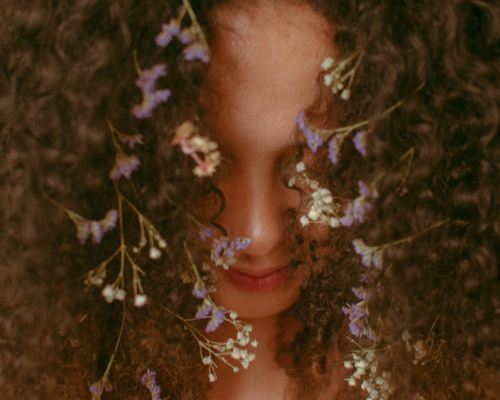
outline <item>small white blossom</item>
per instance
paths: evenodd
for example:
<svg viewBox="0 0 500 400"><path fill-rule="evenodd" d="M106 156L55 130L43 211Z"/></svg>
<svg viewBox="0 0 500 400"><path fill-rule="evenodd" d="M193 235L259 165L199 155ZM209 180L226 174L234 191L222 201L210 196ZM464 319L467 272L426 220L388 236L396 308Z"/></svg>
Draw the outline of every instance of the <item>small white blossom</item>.
<svg viewBox="0 0 500 400"><path fill-rule="evenodd" d="M300 162L296 164L296 172L301 173L305 171L305 166L304 162Z"/></svg>
<svg viewBox="0 0 500 400"><path fill-rule="evenodd" d="M151 247L149 253L149 257L154 260L159 259L161 255L161 251L157 248L155 247Z"/></svg>
<svg viewBox="0 0 500 400"><path fill-rule="evenodd" d="M208 365L212 363L212 358L209 356L207 356L202 358L202 362L204 365Z"/></svg>
<svg viewBox="0 0 500 400"><path fill-rule="evenodd" d="M147 296L143 294L137 294L134 299L134 306L139 307L141 307L145 305L147 301Z"/></svg>
<svg viewBox="0 0 500 400"><path fill-rule="evenodd" d="M102 295L107 302L110 303L114 300L115 295L113 286L109 284L107 285L106 285L102 291Z"/></svg>
<svg viewBox="0 0 500 400"><path fill-rule="evenodd" d="M124 301L126 293L125 290L118 288L119 289L115 289L114 294L114 298L119 301Z"/></svg>
<svg viewBox="0 0 500 400"><path fill-rule="evenodd" d="M321 65L321 69L324 71L328 70L329 69L333 66L335 62L334 58L330 57L328 57L324 59Z"/></svg>
<svg viewBox="0 0 500 400"><path fill-rule="evenodd" d="M351 95L351 93L349 89L346 89L342 90L342 91L340 96L342 100L349 100L349 99Z"/></svg>

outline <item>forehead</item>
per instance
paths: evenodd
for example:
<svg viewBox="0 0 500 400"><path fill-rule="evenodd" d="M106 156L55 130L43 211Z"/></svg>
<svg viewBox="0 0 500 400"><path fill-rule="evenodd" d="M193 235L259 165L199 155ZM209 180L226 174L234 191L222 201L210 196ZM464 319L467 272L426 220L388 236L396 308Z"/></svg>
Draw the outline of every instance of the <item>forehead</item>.
<svg viewBox="0 0 500 400"><path fill-rule="evenodd" d="M213 12L214 30L212 45L212 59L207 78L210 100L210 118L215 127L219 142L227 147L245 146L248 151L273 150L289 143L296 115L314 101L318 91L317 78L322 60L333 53L332 29L327 20L304 4L296 5L268 1L242 5L226 5L218 8Z"/></svg>

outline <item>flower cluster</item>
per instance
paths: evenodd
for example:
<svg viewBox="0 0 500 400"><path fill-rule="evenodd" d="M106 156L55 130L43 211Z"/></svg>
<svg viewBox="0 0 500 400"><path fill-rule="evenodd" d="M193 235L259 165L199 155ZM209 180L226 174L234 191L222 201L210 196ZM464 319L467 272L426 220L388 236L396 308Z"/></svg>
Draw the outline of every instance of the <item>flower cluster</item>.
<svg viewBox="0 0 500 400"><path fill-rule="evenodd" d="M208 63L210 59L210 50L202 31L197 23L196 18L189 4L185 2L185 6L182 11L181 15L177 18L173 18L167 23L162 25L161 32L156 36L155 41L158 46L165 49L172 41L175 37L181 44L186 45L183 51L183 56L186 61L193 61L198 60L204 63ZM181 28L181 23L186 11L187 11L191 18L192 25L186 28Z"/></svg>
<svg viewBox="0 0 500 400"><path fill-rule="evenodd" d="M373 267L378 270L382 270L383 251L382 247L378 246L370 246L366 245L364 241L358 238L352 241L353 246L356 253L361 256L361 260L363 265L368 268L372 268Z"/></svg>
<svg viewBox="0 0 500 400"><path fill-rule="evenodd" d="M358 224L365 222L367 215L373 207L371 201L379 197L378 192L366 185L363 181L359 181L358 184L359 196L349 203L347 207L344 211L344 215L339 221L341 225L346 226L351 226L357 223Z"/></svg>
<svg viewBox="0 0 500 400"><path fill-rule="evenodd" d="M367 120L360 123L350 126L333 129L320 129L312 126L302 110L296 118L296 125L300 132L305 136L308 147L315 154L327 139L328 141L328 157L334 166L339 164L340 152L345 139L354 132L356 132L353 138L353 144L364 158L367 154L367 131L357 129L367 124Z"/></svg>
<svg viewBox="0 0 500 400"><path fill-rule="evenodd" d="M240 368L238 364L244 369L248 368L251 362L255 360L255 354L247 348L255 348L259 345L256 340L249 337L253 329L251 325L242 323L238 318L237 312L228 312L228 317L224 317L224 321L230 323L236 331L236 338L229 338L224 342L220 342L207 339L203 342L199 342L200 347L205 354L202 359L202 363L208 366L209 372L208 377L210 382L214 382L217 378L215 370L216 366L215 361L218 360L229 366L236 374Z"/></svg>
<svg viewBox="0 0 500 400"><path fill-rule="evenodd" d="M211 251L211 259L216 266L220 266L226 270L237 262L236 255L237 252L246 249L251 243L251 239L242 237L231 238L224 236L223 237L217 238L213 240Z"/></svg>
<svg viewBox="0 0 500 400"><path fill-rule="evenodd" d="M66 213L74 223L76 227L78 241L83 245L91 235L92 236L93 242L97 244L101 242L104 234L114 229L116 225L118 217L118 213L116 209L109 210L101 220L90 220L86 219L74 212L66 209Z"/></svg>
<svg viewBox="0 0 500 400"><path fill-rule="evenodd" d="M351 96L351 87L358 67L362 59L362 54L358 52L349 57L338 62L337 63L333 57L328 57L322 62L321 67L324 72L323 81L325 86L331 88L333 94L340 94L340 98L343 100L349 100Z"/></svg>
<svg viewBox="0 0 500 400"><path fill-rule="evenodd" d="M353 336L358 338L365 337L373 341L375 338L374 334L367 321L368 311L367 303L368 295L364 288L352 288L353 292L359 301L354 304L348 304L342 307L342 311L349 319L349 331Z"/></svg>
<svg viewBox="0 0 500 400"><path fill-rule="evenodd" d="M214 174L216 167L221 163L221 157L217 143L205 137L195 134L195 127L191 122L187 121L182 124L177 128L176 133L171 144L179 145L183 153L190 156L195 162L196 166L193 170L194 174L200 177L210 176Z"/></svg>
<svg viewBox="0 0 500 400"><path fill-rule="evenodd" d="M141 378L141 381L142 385L146 387L149 391L151 395L151 400L162 400L161 397L161 389L156 380L156 372L152 370L148 369L143 375Z"/></svg>
<svg viewBox="0 0 500 400"><path fill-rule="evenodd" d="M157 64L150 68L142 71L141 71L135 85L142 91L142 100L140 104L133 107L132 112L136 118L141 119L150 118L154 109L160 104L166 102L171 95L171 91L168 89L156 89L156 81L162 77L166 76L167 72L167 68L165 64Z"/></svg>
<svg viewBox="0 0 500 400"><path fill-rule="evenodd" d="M230 338L223 342L212 340L206 336L193 326L186 320L178 316L177 317L186 323L186 326L197 342L202 356L202 363L208 366L208 377L210 382L214 382L217 378L215 371L216 366L215 361L218 360L232 368L233 372L238 372L239 368L232 360L237 360L243 368L247 368L250 362L255 359L255 355L248 351L248 346L255 348L258 344L256 340L251 340L250 335L252 331L252 326L239 320L236 312L225 309L216 305L210 295L214 289L206 286L202 278L186 244L184 244L194 274L195 280L192 292L195 297L202 300L197 310L194 320L199 320L208 319L208 323L205 327L205 333L210 334L216 330L225 322L230 324L236 331L236 338Z"/></svg>
<svg viewBox="0 0 500 400"><path fill-rule="evenodd" d="M346 379L350 386L356 386L360 383L360 388L368 393L367 400L384 400L389 399L394 390L393 386L391 385L389 372L383 371L380 375L378 372L378 364L375 358L375 351L372 349L363 349L359 351L352 353L352 360L348 360L344 361L344 367L349 370L353 370L352 375Z"/></svg>
<svg viewBox="0 0 500 400"><path fill-rule="evenodd" d="M338 202L335 201L329 189L320 187L319 183L308 176L305 171L305 166L303 162L299 162L296 166L296 171L300 177L309 187L312 192L311 195L311 202L308 212L300 217L300 222L302 226L306 226L310 224L326 224L333 228L340 226L338 217L341 206Z"/></svg>

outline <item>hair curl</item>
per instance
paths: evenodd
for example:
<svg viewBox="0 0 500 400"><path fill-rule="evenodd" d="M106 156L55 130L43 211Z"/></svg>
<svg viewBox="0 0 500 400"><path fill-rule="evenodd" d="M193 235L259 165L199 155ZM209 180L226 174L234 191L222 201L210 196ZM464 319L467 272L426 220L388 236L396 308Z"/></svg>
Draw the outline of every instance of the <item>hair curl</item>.
<svg viewBox="0 0 500 400"><path fill-rule="evenodd" d="M5 399L86 398L89 385L101 375L111 353L120 323L116 316L120 306L104 304L97 293L82 293L80 276L98 261L96 253L75 245L73 225L44 198L45 193L86 215L100 218L104 206L112 207L112 187L101 186L113 161L111 144L105 134L107 118L120 129L146 131L142 169L136 175L137 190L131 192L145 207L171 244L171 255L148 271L147 291L157 304L126 315L127 323L113 372L113 391L108 398L145 398L138 377L148 366L154 365L164 392L172 399L201 399L204 395L203 367L191 357L195 346L188 333L160 308L163 302L181 313L191 313L195 306L188 286L178 282L183 266L180 243L194 235L169 199L187 203L218 192L209 182L193 188L190 167L169 145L174 127L195 114L202 125L204 111L198 103L204 71L197 65L179 62L181 55L175 48L164 55L153 43L160 23L176 12L177 3L149 1L4 1L0 9L4 24L0 30L0 137L2 193L0 211L2 225L0 289L0 384ZM380 329L383 344L396 343L406 329L416 338L432 337L435 355L425 367L414 366L404 351L396 351L378 361L397 374L396 399L407 399L418 393L428 399L483 399L496 397L499 367L497 250L500 226L497 216L499 151L498 138L498 90L499 4L484 0L439 1L313 0L311 6L330 19L335 27L334 41L342 55L359 49L365 54L353 87L354 97L346 104L336 104L341 124L370 119L369 156L364 162L351 146L344 149L344 163L336 170L317 160L321 178L333 189L354 193L354 181L378 179L380 196L368 223L339 237L331 235L325 243L312 243L299 235L293 238L303 247L316 249L327 268L309 280L295 306L284 315L301 322L297 335L283 343L278 356L291 377L299 383L296 397L315 397L334 367L328 355L334 341L343 341L341 306L353 297L349 290L359 280L360 264L350 248L349 239L361 234L372 245L418 234L439 220L448 222L405 246L389 247L385 256L386 273L378 277L383 289L371 297L371 323ZM140 65L149 65L166 56L170 69L165 83L176 95L149 120L138 123L130 118L129 107L139 100L131 82L136 79L132 54L137 48ZM191 1L201 23L211 37L210 11L223 1ZM386 117L382 112L403 98L402 105ZM401 156L413 147L411 163L401 162ZM337 250L333 255L320 252L333 243ZM102 248L111 248L106 239Z"/></svg>

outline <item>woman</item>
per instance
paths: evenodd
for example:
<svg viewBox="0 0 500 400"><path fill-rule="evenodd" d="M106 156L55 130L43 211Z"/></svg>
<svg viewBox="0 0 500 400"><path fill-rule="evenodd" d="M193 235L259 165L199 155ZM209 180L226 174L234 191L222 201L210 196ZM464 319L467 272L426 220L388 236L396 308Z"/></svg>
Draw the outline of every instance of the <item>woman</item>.
<svg viewBox="0 0 500 400"><path fill-rule="evenodd" d="M179 399L384 398L407 399L495 398L498 372L498 348L495 323L498 294L495 245L499 230L495 212L498 171L498 89L494 86L498 64L498 6L477 0L459 3L427 1L411 4L372 1L282 2L101 2L7 4L1 9L7 23L2 34L2 105L3 181L4 261L2 272L2 385L6 398L166 398Z"/></svg>

